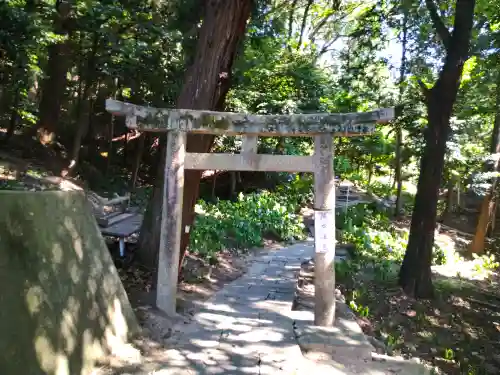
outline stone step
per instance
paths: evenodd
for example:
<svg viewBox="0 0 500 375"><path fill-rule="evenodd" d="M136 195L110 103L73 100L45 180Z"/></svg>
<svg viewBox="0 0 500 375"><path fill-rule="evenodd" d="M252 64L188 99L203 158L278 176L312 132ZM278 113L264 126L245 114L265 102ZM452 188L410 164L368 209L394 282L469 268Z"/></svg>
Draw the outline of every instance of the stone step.
<svg viewBox="0 0 500 375"><path fill-rule="evenodd" d="M353 357L362 360L371 360L371 356L374 349L365 336L358 324L354 321L338 317L335 322L335 326L331 327L322 327L311 325L306 322L295 322L295 333L298 342L303 352L310 353L316 353L330 359L348 357Z"/></svg>

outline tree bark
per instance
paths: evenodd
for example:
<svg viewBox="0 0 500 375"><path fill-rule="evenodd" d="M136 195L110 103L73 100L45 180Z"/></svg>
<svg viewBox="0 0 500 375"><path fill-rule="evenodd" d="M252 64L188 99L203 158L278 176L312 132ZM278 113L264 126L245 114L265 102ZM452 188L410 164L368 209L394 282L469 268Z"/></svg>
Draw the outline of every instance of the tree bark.
<svg viewBox="0 0 500 375"><path fill-rule="evenodd" d="M196 52L193 63L186 72L183 87L177 101L177 108L222 110L225 98L230 86L231 69L240 41L244 35L247 21L250 15L253 0L214 0L206 3L204 16L197 43ZM141 230L140 247L140 259L145 265L156 267L158 260L160 223L162 202L163 165L165 148L162 141L160 151L161 158L159 164L155 187ZM185 171L182 228L180 264L189 242L189 232L186 228L191 227L194 220L194 206L198 197L201 171ZM190 134L187 139L187 152L210 152L215 136Z"/></svg>
<svg viewBox="0 0 500 375"><path fill-rule="evenodd" d="M135 155L133 168L132 177L130 183L130 189L134 191L136 184L140 168L141 161L143 156L146 138L146 133L143 133L138 137L137 142L137 147Z"/></svg>
<svg viewBox="0 0 500 375"><path fill-rule="evenodd" d="M498 182L498 178L494 177L492 183L483 199L474 237L470 245L469 250L470 253L480 254L484 253L486 238L489 228L494 225L494 221L496 218L496 191ZM500 153L500 72L497 76L496 89L495 117L491 140L490 153L492 154L496 154ZM492 169L491 166L489 169L499 173L500 169L500 160L497 156Z"/></svg>
<svg viewBox="0 0 500 375"><path fill-rule="evenodd" d="M83 81L83 90L79 89L79 95L80 103L76 127L76 131L74 135L68 170L73 170L78 162L83 138L88 130L89 120L90 120L89 115L91 104L91 94L94 88L95 81L96 61L96 56L99 39L99 34L95 31L92 46L88 57L87 58L87 64L85 69L85 73L81 74L81 81Z"/></svg>
<svg viewBox="0 0 500 375"><path fill-rule="evenodd" d="M211 198L214 202L216 198L216 188L217 174L217 170L214 170L214 173L212 183L212 184Z"/></svg>
<svg viewBox="0 0 500 375"><path fill-rule="evenodd" d="M308 19L310 9L314 1L315 0L308 0L305 6L304 13L302 19L298 42L297 47L297 51L298 49L299 51L302 46L303 37L307 23L307 17Z"/></svg>
<svg viewBox="0 0 500 375"><path fill-rule="evenodd" d="M293 0L292 4L291 5L288 17L289 18L288 21L288 43L290 43L292 37L293 31L294 14L295 14L296 7L298 0Z"/></svg>
<svg viewBox="0 0 500 375"><path fill-rule="evenodd" d="M230 171L230 194L229 192L230 199L235 199L237 196L236 191L237 183L237 179L236 172L234 171Z"/></svg>
<svg viewBox="0 0 500 375"><path fill-rule="evenodd" d="M46 77L43 81L42 86L42 96L39 108L39 121L33 130L38 133L38 139L43 144L49 144L54 141L59 119L60 112L67 83L67 75L70 65L70 44L68 38L48 47L48 58L46 72ZM54 23L54 29L56 34L67 37L69 33L70 14L71 10L70 5L66 2L57 0L56 5L57 14Z"/></svg>
<svg viewBox="0 0 500 375"><path fill-rule="evenodd" d="M447 185L447 191L445 208L441 216L440 221L440 222L444 222L449 216L451 214L454 212L454 195L455 197L454 189L456 184L455 181L455 177L450 173Z"/></svg>
<svg viewBox="0 0 500 375"><path fill-rule="evenodd" d="M459 86L464 63L468 57L475 4L475 0L456 0L454 27L453 33L447 39L448 30L443 30L440 18L436 21L436 14L432 13L433 8L429 5L433 0L427 0L426 4L433 17L434 27L440 35L441 40L446 40L446 56L444 65L434 86L430 90L421 82L427 109L428 126L425 131L425 146L420 165L420 174L417 188L408 244L399 275L399 284L408 295L418 298L431 298L434 293L431 277L431 266L439 190L443 171L447 140L451 132L450 121Z"/></svg>
<svg viewBox="0 0 500 375"><path fill-rule="evenodd" d="M368 163L368 174L367 185L368 187L372 184L371 183L373 172L373 156L371 153L370 158L370 159Z"/></svg>
<svg viewBox="0 0 500 375"><path fill-rule="evenodd" d="M496 225L498 210L498 182L496 185L497 190L496 190L492 199L493 200L493 204L492 213L489 222L488 230L487 231L487 236L491 238L494 234Z"/></svg>
<svg viewBox="0 0 500 375"><path fill-rule="evenodd" d="M395 183L397 187L395 209L395 215L397 219L401 215L403 206L402 197L402 189L403 185L402 176L402 159L403 133L402 124L398 123L396 126L396 136L395 169ZM403 13L404 11L402 30L402 56L400 69L399 90L399 102L402 103L404 91L403 84L406 72L406 53L407 45L408 23L408 12L404 3L403 6Z"/></svg>
<svg viewBox="0 0 500 375"><path fill-rule="evenodd" d="M20 98L20 94L19 89L17 86L13 94L14 96L12 106L10 112L10 116L7 131L4 138L0 141L7 143L8 143L14 134L17 126L19 117L18 112L18 106Z"/></svg>

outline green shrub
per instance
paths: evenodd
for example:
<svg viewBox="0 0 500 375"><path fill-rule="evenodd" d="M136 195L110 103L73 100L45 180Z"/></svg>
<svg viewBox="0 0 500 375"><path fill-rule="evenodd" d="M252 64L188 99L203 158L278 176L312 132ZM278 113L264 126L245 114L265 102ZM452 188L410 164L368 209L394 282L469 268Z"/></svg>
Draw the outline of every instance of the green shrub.
<svg viewBox="0 0 500 375"><path fill-rule="evenodd" d="M312 174L308 174L301 176L298 174L294 174L292 179L288 183L280 185L276 188L276 193L281 199L285 198L289 203L294 205L298 208L313 203L314 199L313 182L313 178Z"/></svg>
<svg viewBox="0 0 500 375"><path fill-rule="evenodd" d="M197 215L194 228L191 237L190 250L203 256L209 258L219 251L226 249L244 250L256 246L262 245L263 238L267 235L280 240L304 239L304 228L300 216L296 214L298 210L297 203L280 194L266 192L256 193L246 195L240 194L236 202L226 201L219 201L214 204L209 204L201 200L196 206Z"/></svg>
<svg viewBox="0 0 500 375"><path fill-rule="evenodd" d="M409 233L408 229L396 228L385 212L377 209L376 205L372 204L360 204L355 206L351 206L347 211L337 214L336 226L343 231L342 236L342 241L354 244L356 249L356 256L373 262L377 268L381 269L381 278L385 278L390 271L389 262L401 263L404 257L409 237ZM451 256L446 249L442 249L436 243L433 254L433 264L440 264L445 261Z"/></svg>

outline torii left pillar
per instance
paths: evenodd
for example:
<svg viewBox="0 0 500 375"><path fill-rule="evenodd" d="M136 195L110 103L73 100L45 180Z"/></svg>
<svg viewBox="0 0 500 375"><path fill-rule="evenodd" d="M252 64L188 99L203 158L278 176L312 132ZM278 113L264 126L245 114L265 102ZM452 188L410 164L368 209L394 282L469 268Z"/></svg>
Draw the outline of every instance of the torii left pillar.
<svg viewBox="0 0 500 375"><path fill-rule="evenodd" d="M176 300L179 257L179 251L174 250L180 249L181 231L181 220L176 218L182 218L183 193L184 185L184 166L186 142L186 132L177 130L171 130L167 132L167 142L163 189L163 203L161 219L161 229L159 259L157 281L157 307L168 315L173 317L176 312ZM175 251L166 251L163 249L170 249Z"/></svg>

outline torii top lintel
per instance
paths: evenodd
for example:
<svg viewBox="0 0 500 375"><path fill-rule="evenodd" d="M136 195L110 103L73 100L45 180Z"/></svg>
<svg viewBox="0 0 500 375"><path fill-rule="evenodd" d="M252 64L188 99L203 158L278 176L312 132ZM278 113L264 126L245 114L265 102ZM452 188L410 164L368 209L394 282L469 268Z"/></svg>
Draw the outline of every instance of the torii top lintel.
<svg viewBox="0 0 500 375"><path fill-rule="evenodd" d="M394 108L380 109L368 112L337 114L322 113L318 114L260 115L198 110L172 109L161 109L150 107L140 106L111 99L106 99L106 110L112 114L127 117L127 126L134 129L153 132L165 132L171 130L177 130L202 134L219 134L234 135L249 134L265 136L310 136L327 133L339 136L356 136L369 134L373 132L376 124L388 122L394 118Z"/></svg>

